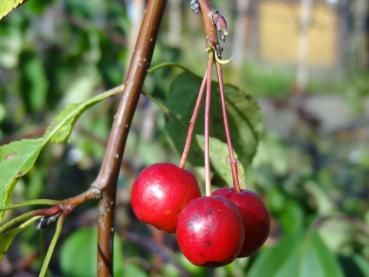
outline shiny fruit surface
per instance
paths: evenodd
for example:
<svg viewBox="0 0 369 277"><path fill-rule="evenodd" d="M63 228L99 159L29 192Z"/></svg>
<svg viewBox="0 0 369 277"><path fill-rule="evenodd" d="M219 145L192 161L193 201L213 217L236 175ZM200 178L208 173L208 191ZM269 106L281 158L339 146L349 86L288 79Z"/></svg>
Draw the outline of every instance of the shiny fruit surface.
<svg viewBox="0 0 369 277"><path fill-rule="evenodd" d="M243 223L245 235L245 239L244 244L238 257L245 257L250 255L262 246L269 234L270 226L270 217L268 211L263 202L256 193L249 190L241 190L239 194L230 188L222 188L215 191L212 195L217 195L222 196L228 199L233 203L239 208Z"/></svg>
<svg viewBox="0 0 369 277"><path fill-rule="evenodd" d="M188 171L170 163L157 163L148 167L141 172L132 185L131 198L131 206L137 218L141 221L152 225L161 230L168 232L175 232L176 228L177 220L179 214L189 201L201 196L198 184L193 174Z"/></svg>
<svg viewBox="0 0 369 277"><path fill-rule="evenodd" d="M198 198L192 201L184 208L179 217L176 234L179 247L186 258L195 265L212 266L220 266L225 265L233 261L238 255L244 240L244 230L241 217L237 207L224 197L215 196Z"/></svg>

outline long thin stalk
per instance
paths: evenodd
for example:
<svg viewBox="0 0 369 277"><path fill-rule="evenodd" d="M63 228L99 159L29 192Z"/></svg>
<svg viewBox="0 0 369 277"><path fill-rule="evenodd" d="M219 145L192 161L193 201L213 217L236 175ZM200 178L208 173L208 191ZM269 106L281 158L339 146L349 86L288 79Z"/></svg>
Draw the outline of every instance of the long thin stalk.
<svg viewBox="0 0 369 277"><path fill-rule="evenodd" d="M236 192L240 192L240 188L238 174L238 170L237 165L238 163L234 156L232 143L228 120L224 90L224 83L223 78L222 65L218 63L216 63L218 82L219 80L219 88L221 100L222 113L223 117L223 122L226 139L227 144L228 148L230 162L231 166L233 182L233 187Z"/></svg>
<svg viewBox="0 0 369 277"><path fill-rule="evenodd" d="M39 274L39 277L43 277L46 276L48 267L52 256L54 252L55 248L61 234L63 223L64 223L65 215L62 215L58 220L55 232L51 242L50 243L46 256L43 262L43 264L41 270Z"/></svg>
<svg viewBox="0 0 369 277"><path fill-rule="evenodd" d="M136 109L142 86L148 70L156 42L158 31L167 0L149 0L145 11L140 30L127 72L123 94L122 94L109 137L105 154L99 174L92 186L102 191L102 198L99 203L98 238L98 266L97 273L98 277L105 277L113 275L113 253L114 219L116 186L127 137L133 116Z"/></svg>
<svg viewBox="0 0 369 277"><path fill-rule="evenodd" d="M62 202L62 201L55 200L49 199L36 199L34 200L29 200L14 204L3 207L0 208L0 211L4 211L18 208L31 206L44 205L56 205Z"/></svg>
<svg viewBox="0 0 369 277"><path fill-rule="evenodd" d="M209 53L208 61L207 76L206 93L205 114L204 133L205 141L204 151L205 169L205 184L206 196L211 196L211 187L210 164L210 147L209 143L210 137L210 111L211 101L212 79L212 71L213 61L214 57L212 51L210 55Z"/></svg>
<svg viewBox="0 0 369 277"><path fill-rule="evenodd" d="M198 95L193 113L191 119L190 119L184 148L181 159L179 165L180 168L184 168L186 163L189 152L192 139L195 126L200 108L201 108L202 99L205 92L208 70L206 70L202 82Z"/></svg>
<svg viewBox="0 0 369 277"><path fill-rule="evenodd" d="M22 223L31 218L36 216L38 215L35 215L34 211L31 211L24 213L10 220L4 224L0 226L0 235L4 233L15 226Z"/></svg>

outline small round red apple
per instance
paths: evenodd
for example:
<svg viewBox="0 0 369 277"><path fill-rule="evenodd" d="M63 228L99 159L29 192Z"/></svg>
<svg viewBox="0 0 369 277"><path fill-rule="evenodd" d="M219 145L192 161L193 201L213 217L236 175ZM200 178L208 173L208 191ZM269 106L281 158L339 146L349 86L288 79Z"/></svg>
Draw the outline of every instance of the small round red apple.
<svg viewBox="0 0 369 277"><path fill-rule="evenodd" d="M211 196L198 198L190 202L183 210L179 216L176 233L178 245L180 249L186 258L195 265L208 266L220 266L225 265L233 261L238 255L244 240L244 230L242 220L238 208L231 202L225 198L220 196Z"/></svg>
<svg viewBox="0 0 369 277"><path fill-rule="evenodd" d="M238 193L230 188L220 188L213 193L213 195L223 196L228 199L237 206L240 212L243 222L245 237L244 243L238 257L246 257L250 255L260 248L267 238L269 234L270 226L270 217L268 211L263 202L256 193L249 190L242 190Z"/></svg>
<svg viewBox="0 0 369 277"><path fill-rule="evenodd" d="M141 221L152 225L161 230L172 233L176 231L177 219L179 214L189 201L201 196L198 184L193 174L188 171L170 163L157 163L148 167L141 172L132 185L131 198L131 206L137 218Z"/></svg>

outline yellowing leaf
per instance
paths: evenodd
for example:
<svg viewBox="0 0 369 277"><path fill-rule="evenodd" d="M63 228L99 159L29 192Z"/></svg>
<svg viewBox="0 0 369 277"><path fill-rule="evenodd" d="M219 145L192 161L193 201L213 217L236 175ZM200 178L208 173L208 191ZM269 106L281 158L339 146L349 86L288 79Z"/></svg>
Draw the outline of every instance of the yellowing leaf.
<svg viewBox="0 0 369 277"><path fill-rule="evenodd" d="M25 0L1 0L0 3L0 19L4 17L6 15L12 10L21 4Z"/></svg>

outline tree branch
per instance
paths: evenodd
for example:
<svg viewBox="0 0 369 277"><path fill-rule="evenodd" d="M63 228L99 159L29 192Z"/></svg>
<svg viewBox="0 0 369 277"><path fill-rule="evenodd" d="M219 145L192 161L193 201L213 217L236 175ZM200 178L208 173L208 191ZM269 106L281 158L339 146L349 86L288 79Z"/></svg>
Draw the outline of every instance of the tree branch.
<svg viewBox="0 0 369 277"><path fill-rule="evenodd" d="M107 145L105 154L99 174L92 186L103 192L99 205L98 236L98 277L112 276L113 260L114 211L115 207L116 185L126 141L131 123L147 71L150 64L161 20L166 4L167 0L150 0L148 2L144 17L142 21L141 27L132 56L126 77L124 89L114 120Z"/></svg>

